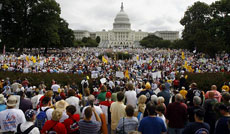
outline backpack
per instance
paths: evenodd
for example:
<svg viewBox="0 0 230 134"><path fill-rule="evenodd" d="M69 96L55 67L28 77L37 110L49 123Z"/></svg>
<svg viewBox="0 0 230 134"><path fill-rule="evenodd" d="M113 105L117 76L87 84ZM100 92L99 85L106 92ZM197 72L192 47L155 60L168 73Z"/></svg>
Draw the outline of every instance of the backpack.
<svg viewBox="0 0 230 134"><path fill-rule="evenodd" d="M78 122L72 118L70 119L73 121L73 124L70 125L70 129L74 131L74 133L76 133L76 134L80 134L80 131L79 131L79 125L78 125ZM74 130L75 130L75 131Z"/></svg>
<svg viewBox="0 0 230 134"><path fill-rule="evenodd" d="M48 130L47 134L57 134L57 133L54 129L54 127L59 123L56 123Z"/></svg>
<svg viewBox="0 0 230 134"><path fill-rule="evenodd" d="M40 112L36 117L35 126L39 128L39 130L41 130L45 123L48 119L47 118L46 111L50 108L47 108L43 111L40 107Z"/></svg>
<svg viewBox="0 0 230 134"><path fill-rule="evenodd" d="M86 80L83 84L83 88L87 88L88 86L87 82Z"/></svg>
<svg viewBox="0 0 230 134"><path fill-rule="evenodd" d="M28 128L23 132L21 132L20 125L21 127L21 122L19 125L18 123L17 130L16 134L29 134L30 132L35 126L33 125Z"/></svg>

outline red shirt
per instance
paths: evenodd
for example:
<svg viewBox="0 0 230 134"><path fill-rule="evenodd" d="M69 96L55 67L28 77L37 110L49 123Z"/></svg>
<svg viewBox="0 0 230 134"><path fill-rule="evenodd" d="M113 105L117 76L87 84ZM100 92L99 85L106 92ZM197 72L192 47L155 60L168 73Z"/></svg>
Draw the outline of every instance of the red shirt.
<svg viewBox="0 0 230 134"><path fill-rule="evenodd" d="M75 129L71 129L71 124L72 126L75 121L78 122L79 122L80 118L80 115L79 114L75 114L73 115L67 119L64 120L63 124L64 124L66 129L67 129L68 134L72 133L78 130L79 128L79 126L75 127Z"/></svg>
<svg viewBox="0 0 230 134"><path fill-rule="evenodd" d="M66 131L65 125L59 122L51 120L48 120L44 125L41 131L41 134L47 134L48 131L54 131L58 134L67 134L67 129Z"/></svg>
<svg viewBox="0 0 230 134"><path fill-rule="evenodd" d="M105 100L107 101L103 101L98 104L103 105L110 107L108 106L112 106L110 105L114 102L113 101L109 101Z"/></svg>

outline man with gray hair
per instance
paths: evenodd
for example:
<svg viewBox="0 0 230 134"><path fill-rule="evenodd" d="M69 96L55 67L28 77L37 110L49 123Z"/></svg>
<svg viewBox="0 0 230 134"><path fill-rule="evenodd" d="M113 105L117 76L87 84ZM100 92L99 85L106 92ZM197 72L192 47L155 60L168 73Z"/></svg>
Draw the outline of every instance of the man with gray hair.
<svg viewBox="0 0 230 134"><path fill-rule="evenodd" d="M166 117L168 124L168 134L181 134L184 127L184 125L187 119L187 105L183 103L183 96L180 94L176 94L175 98L175 102L168 105L165 117Z"/></svg>
<svg viewBox="0 0 230 134"><path fill-rule="evenodd" d="M98 106L94 105L95 98L94 95L89 95L88 98L88 106L85 106L82 111L82 115L84 116L84 112L87 107L94 107L96 112L99 116L103 113L101 108ZM96 118L94 114L93 113L91 120L96 121Z"/></svg>
<svg viewBox="0 0 230 134"><path fill-rule="evenodd" d="M194 111L198 109L200 109L204 110L201 106L201 101L202 101L200 97L198 96L194 96L193 99L193 106L188 107L188 116L189 122L194 122L195 121L194 116Z"/></svg>

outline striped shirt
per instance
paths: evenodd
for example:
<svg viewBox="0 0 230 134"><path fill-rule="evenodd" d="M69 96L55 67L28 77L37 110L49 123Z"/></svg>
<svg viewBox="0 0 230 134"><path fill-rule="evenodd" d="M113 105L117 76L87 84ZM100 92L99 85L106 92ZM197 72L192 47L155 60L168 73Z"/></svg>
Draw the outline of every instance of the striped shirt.
<svg viewBox="0 0 230 134"><path fill-rule="evenodd" d="M100 132L101 126L101 122L95 121L90 121L80 120L79 123L80 134L98 134L99 130Z"/></svg>

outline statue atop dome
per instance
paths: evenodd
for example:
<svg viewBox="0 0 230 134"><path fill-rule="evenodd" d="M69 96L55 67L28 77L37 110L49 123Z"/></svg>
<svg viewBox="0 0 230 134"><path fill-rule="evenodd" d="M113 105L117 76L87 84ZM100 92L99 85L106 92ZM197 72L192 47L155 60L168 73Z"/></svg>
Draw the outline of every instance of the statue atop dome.
<svg viewBox="0 0 230 134"><path fill-rule="evenodd" d="M123 2L121 4L121 11L124 11Z"/></svg>

